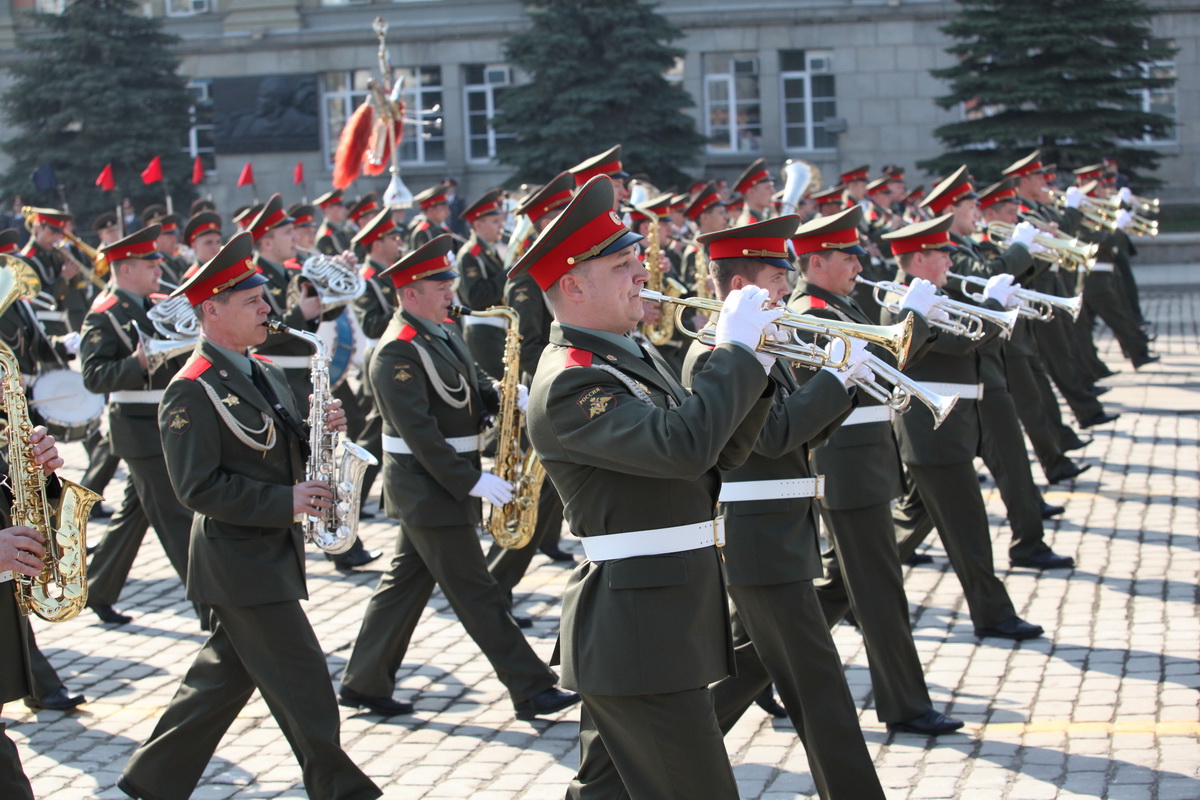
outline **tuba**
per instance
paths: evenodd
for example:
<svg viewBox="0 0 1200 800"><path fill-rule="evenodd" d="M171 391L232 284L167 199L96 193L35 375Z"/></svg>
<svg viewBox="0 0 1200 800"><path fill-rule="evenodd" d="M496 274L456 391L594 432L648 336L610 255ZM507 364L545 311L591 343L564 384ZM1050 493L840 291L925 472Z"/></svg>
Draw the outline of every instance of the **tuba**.
<svg viewBox="0 0 1200 800"><path fill-rule="evenodd" d="M782 170L785 180L780 203L780 215L796 214L801 198L818 190L822 187L823 180L820 170L811 163L796 159L789 159L784 165Z"/></svg>
<svg viewBox="0 0 1200 800"><path fill-rule="evenodd" d="M498 417L494 473L514 486L514 500L502 507L492 507L486 526L498 546L508 549L519 549L529 544L535 531L540 493L546 471L532 446L521 458L521 414L517 404L520 367L520 351L519 314L507 306L497 306L481 311L475 311L459 306L451 306L452 314L486 317L497 316L506 320L507 328L504 355L504 374L500 384L500 405Z"/></svg>
<svg viewBox="0 0 1200 800"><path fill-rule="evenodd" d="M332 398L329 380L329 358L324 341L317 334L298 330L272 320L265 324L271 332L291 335L305 341L315 348L310 363L312 390L309 418L310 453L306 468L305 480L324 481L334 494L330 509L321 509L317 516L299 515L297 522L302 522L306 539L328 554L337 555L348 551L357 538L361 500L361 485L367 467L379 463L373 455L356 444L340 440L340 433L326 426L324 406Z"/></svg>
<svg viewBox="0 0 1200 800"><path fill-rule="evenodd" d="M18 361L10 348L0 341L0 369L3 373L3 403L8 422L6 432L9 449L9 477L13 497L12 524L30 526L46 538L42 571L37 576L13 575L17 605L24 615L34 614L50 622L64 621L77 615L85 605L87 597L86 568L86 527L92 506L101 499L99 495L73 482L61 479L62 495L54 509L47 498L45 473L33 460L29 439L32 429ZM0 256L0 314L16 300L34 297L41 288L28 266L17 258Z"/></svg>

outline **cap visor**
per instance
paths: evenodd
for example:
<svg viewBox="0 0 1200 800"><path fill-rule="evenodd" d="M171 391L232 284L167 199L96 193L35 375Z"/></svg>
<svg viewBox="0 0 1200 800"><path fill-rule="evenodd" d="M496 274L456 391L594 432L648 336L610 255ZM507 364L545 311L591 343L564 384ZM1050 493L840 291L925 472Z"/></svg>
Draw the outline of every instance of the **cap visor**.
<svg viewBox="0 0 1200 800"><path fill-rule="evenodd" d="M240 291L255 288L269 283L268 277L261 273L256 273L230 288L230 291Z"/></svg>
<svg viewBox="0 0 1200 800"><path fill-rule="evenodd" d="M607 256L616 253L641 241L645 238L643 235L629 231L622 235L593 258L598 257Z"/></svg>
<svg viewBox="0 0 1200 800"><path fill-rule="evenodd" d="M866 250L860 245L854 245L840 250L842 252L857 256L864 256L868 254Z"/></svg>
<svg viewBox="0 0 1200 800"><path fill-rule="evenodd" d="M441 281L452 280L458 277L459 275L455 270L451 269L423 277L419 280L432 281Z"/></svg>
<svg viewBox="0 0 1200 800"><path fill-rule="evenodd" d="M789 271L794 271L794 267L789 260L782 258L760 258L760 260L769 265Z"/></svg>

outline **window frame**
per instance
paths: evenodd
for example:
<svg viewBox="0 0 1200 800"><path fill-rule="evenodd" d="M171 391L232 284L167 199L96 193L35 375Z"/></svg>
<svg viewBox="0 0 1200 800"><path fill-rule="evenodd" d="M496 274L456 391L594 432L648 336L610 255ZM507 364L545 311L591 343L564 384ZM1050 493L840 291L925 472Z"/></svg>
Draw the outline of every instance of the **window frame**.
<svg viewBox="0 0 1200 800"><path fill-rule="evenodd" d="M502 134L497 132L492 124L496 111L497 90L509 89L514 85L512 67L506 64L491 64L469 63L462 65L463 79L463 96L464 139L466 162L472 164L492 164L497 163L499 140L516 140L515 134ZM479 113L471 111L470 102L472 93L484 94L485 102L484 112L487 122L486 133L482 136L471 133L471 119ZM487 72L494 69L504 69L508 71L508 80L505 84L486 83ZM468 83L466 76L467 69L482 67L485 78L485 83ZM488 156L484 157L473 156L472 144L481 139L486 139Z"/></svg>
<svg viewBox="0 0 1200 800"><path fill-rule="evenodd" d="M165 16L169 18L186 18L200 15L210 13L216 10L216 4L217 0L164 0L164 6ZM192 7L190 11L176 10L173 9L173 3L179 1L188 2ZM197 4L203 8L196 8Z"/></svg>
<svg viewBox="0 0 1200 800"><path fill-rule="evenodd" d="M703 68L706 59L714 56L726 58L728 63L724 72L702 70L704 129L706 139L705 152L710 155L753 155L763 153L763 101L761 68L756 69L752 76L757 84L757 97L741 100L737 91L738 74L733 67L734 61L751 59L757 62L760 57L757 53L742 51L719 51L701 54ZM758 105L758 119L756 124L738 125L738 109L745 105ZM712 100L710 86L724 84L727 98L719 104ZM713 111L724 106L728 120L725 126L713 126ZM742 138L741 134L744 129L748 138L754 129L758 130L755 147L741 148ZM714 128L726 127L724 146L714 146Z"/></svg>
<svg viewBox="0 0 1200 800"><path fill-rule="evenodd" d="M833 70L829 69L821 72L813 72L813 62L819 58L833 64L833 50L803 50L805 67L803 70L781 70L779 74L780 131L783 151L789 153L824 153L837 151L836 142L826 147L818 147L815 143L817 132L824 127L824 120L836 117L836 78L833 96L815 98L813 89L814 75L834 75ZM803 124L789 123L787 112L789 104L801 102L805 110L804 120ZM804 97L798 100L789 98L786 91L788 81L802 80L804 88ZM834 113L824 117L819 121L815 119L814 108L817 102L834 102ZM803 128L807 145L799 147L789 145L789 131Z"/></svg>
<svg viewBox="0 0 1200 800"><path fill-rule="evenodd" d="M180 149L188 154L189 159L194 160L199 155L204 162L206 179L218 175L215 144L211 143L203 148L199 143L199 133L203 130L207 130L211 133L214 129L213 122L197 123L196 105L206 100L211 103L212 79L191 79L185 87L194 100L189 107L189 125L187 133L187 144ZM210 157L204 158L207 153Z"/></svg>

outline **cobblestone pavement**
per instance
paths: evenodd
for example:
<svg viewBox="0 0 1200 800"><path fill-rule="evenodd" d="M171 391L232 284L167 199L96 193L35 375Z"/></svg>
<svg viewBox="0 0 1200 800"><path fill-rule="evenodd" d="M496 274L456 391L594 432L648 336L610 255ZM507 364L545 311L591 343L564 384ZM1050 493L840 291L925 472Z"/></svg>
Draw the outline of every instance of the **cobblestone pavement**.
<svg viewBox="0 0 1200 800"><path fill-rule="evenodd" d="M1161 363L1134 374L1105 333L1100 344L1109 363L1120 370L1103 402L1123 414L1116 423L1099 429L1083 457L1095 467L1066 490L1049 491L1046 498L1069 509L1048 531L1054 549L1077 558L1074 571L1040 575L1028 570L1001 571L1020 615L1047 628L1046 638L1021 644L975 639L957 583L935 539L935 564L908 571L915 637L936 706L967 722L963 733L931 741L911 735L890 735L875 717L862 640L853 627L839 626L835 633L871 752L890 798L1189 800L1200 798L1199 626L1197 617L1200 402L1200 292L1156 287L1145 295L1146 310L1158 323ZM416 714L386 722L343 709L342 742L391 798L472 798L478 800L561 798L576 765L577 708L548 720L517 722L502 685L437 593L419 627L400 677L398 697L416 699ZM197 622L154 536L149 536L120 602L136 621L122 629L102 626L90 611L67 623L36 626L41 645L69 686L90 699L78 713L30 712L17 702L3 709L39 798L123 797L113 784L133 749L147 737L202 641ZM257 694L225 737L195 796L201 798L305 798L298 765ZM743 797L778 800L815 795L803 750L790 724L769 719L753 706L727 739ZM308 613L328 654L331 679L339 677L378 573L341 576L318 554L310 554ZM539 655L550 657L567 571L539 556L519 589L519 610L538 619L529 636ZM990 483L985 488L997 553L1004 554L1007 530L999 497ZM393 526L377 518L365 526L365 538L373 548L391 548ZM75 478L83 456L78 444L65 447ZM120 498L120 476L106 494Z"/></svg>

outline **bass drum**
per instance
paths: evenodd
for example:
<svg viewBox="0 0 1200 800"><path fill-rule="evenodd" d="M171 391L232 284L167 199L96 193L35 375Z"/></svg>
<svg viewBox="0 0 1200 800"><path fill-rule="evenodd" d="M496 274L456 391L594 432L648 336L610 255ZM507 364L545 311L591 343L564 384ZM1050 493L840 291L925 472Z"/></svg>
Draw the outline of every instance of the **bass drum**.
<svg viewBox="0 0 1200 800"><path fill-rule="evenodd" d="M366 347L366 342L354 312L347 307L337 319L322 321L316 333L325 341L326 351L330 355L329 378L331 390L339 387L349 376L353 367L362 365Z"/></svg>
<svg viewBox="0 0 1200 800"><path fill-rule="evenodd" d="M105 396L91 393L84 387L82 374L66 368L51 370L38 375L31 388L29 404L34 415L41 418L48 431L61 443L80 440L84 438L99 425L105 406Z"/></svg>

